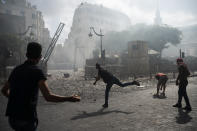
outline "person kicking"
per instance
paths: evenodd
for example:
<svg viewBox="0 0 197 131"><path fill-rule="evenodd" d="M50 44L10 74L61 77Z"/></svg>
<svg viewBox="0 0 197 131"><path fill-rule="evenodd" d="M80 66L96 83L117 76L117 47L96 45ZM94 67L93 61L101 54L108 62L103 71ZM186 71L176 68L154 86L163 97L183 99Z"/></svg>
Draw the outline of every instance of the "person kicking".
<svg viewBox="0 0 197 131"><path fill-rule="evenodd" d="M109 107L108 106L108 102L109 92L111 88L113 85L114 84L115 84L121 87L125 87L131 85L135 85L140 86L139 82L135 81L126 83L122 83L118 80L120 79L118 79L109 72L108 71L103 69L100 65L101 64L96 63L96 68L98 71L98 75L94 78L96 78L95 82L92 84L96 85L97 81L101 79L99 78L102 78L104 83L106 83L105 98L105 104L102 106L105 108Z"/></svg>

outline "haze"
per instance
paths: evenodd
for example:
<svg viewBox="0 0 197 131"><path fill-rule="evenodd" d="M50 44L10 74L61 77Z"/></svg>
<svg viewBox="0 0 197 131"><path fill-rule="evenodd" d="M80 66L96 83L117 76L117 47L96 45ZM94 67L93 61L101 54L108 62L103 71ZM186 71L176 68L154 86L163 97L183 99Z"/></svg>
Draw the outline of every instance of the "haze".
<svg viewBox="0 0 197 131"><path fill-rule="evenodd" d="M81 0L30 0L28 1L37 6L38 10L40 10L43 14L46 25L49 29L52 37L60 21L65 23L66 25L59 41L59 43L63 43L69 32L72 24L72 20L74 13L74 11L81 2L87 2L93 4L100 4L106 7L120 11L125 14L130 18L132 24L140 23L153 24L157 5L157 0L123 0L125 1L119 0L85 0L87 1ZM192 25L197 23L197 9L195 6L197 5L197 1L195 0L160 0L159 3L159 7L162 20L163 23L172 26L176 27Z"/></svg>

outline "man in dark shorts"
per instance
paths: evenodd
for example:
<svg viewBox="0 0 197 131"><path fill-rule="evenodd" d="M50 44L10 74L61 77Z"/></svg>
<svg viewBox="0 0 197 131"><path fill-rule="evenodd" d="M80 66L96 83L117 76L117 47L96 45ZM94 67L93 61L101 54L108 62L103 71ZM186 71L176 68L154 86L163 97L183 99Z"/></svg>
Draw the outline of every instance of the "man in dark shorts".
<svg viewBox="0 0 197 131"><path fill-rule="evenodd" d="M163 73L157 73L155 76L155 77L158 81L157 86L157 91L156 96L159 96L159 89L162 90L163 89L162 95L165 96L166 83L168 79L167 75Z"/></svg>
<svg viewBox="0 0 197 131"><path fill-rule="evenodd" d="M139 82L135 81L127 83L122 83L114 76L109 72L108 71L103 69L97 62L96 65L96 69L98 70L98 74L94 83L93 82L94 86L98 80L100 80L101 77L103 80L107 85L106 84L105 97L105 104L103 106L104 108L108 107L108 102L109 92L111 88L113 85L114 84L119 85L117 86L125 87L131 85L136 85L140 86Z"/></svg>
<svg viewBox="0 0 197 131"><path fill-rule="evenodd" d="M182 109L188 110L186 111L191 111L192 109L190 104L189 99L187 95L186 86L187 88L188 82L187 78L190 74L190 73L185 63L184 63L182 58L178 58L177 60L178 70L179 73L177 78L176 81L176 85L180 86L179 87L178 94L178 102L174 105L172 106L175 107L181 108L182 106L181 101L182 103L182 97L184 97L186 104L186 106Z"/></svg>
<svg viewBox="0 0 197 131"><path fill-rule="evenodd" d="M11 127L16 131L35 131L37 127L38 123L37 113L36 108L37 107L38 95L39 89L40 89L46 101L53 102L61 102L68 101L73 102L80 101L80 97L76 96L71 96L69 97L56 95L50 92L50 91L46 82L47 78L46 77L43 73L41 69L39 69L36 65L40 61L41 57L42 48L40 44L34 42L30 42L27 47L27 51L26 55L28 59L22 64L16 67L11 73L8 80L1 90L4 96L8 97L8 102L6 112L6 116L8 116L9 122Z"/></svg>

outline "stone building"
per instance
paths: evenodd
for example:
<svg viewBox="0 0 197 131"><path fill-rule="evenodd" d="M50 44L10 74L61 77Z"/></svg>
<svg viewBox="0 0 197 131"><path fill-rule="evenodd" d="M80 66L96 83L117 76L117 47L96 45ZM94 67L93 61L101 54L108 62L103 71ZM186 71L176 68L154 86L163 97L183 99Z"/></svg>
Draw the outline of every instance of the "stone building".
<svg viewBox="0 0 197 131"><path fill-rule="evenodd" d="M45 25L42 13L41 12L37 10L36 6L32 6L27 0L2 0L0 3L0 10L1 20L7 21L8 22L7 26L5 23L5 28L9 28L10 26L11 25L13 30L10 31L6 30L4 32L0 32L1 34L6 33L11 33L15 35L22 34L23 34L26 36L30 36L30 33L33 40L40 42L44 45L49 43L50 39L49 31L46 27L45 29ZM17 16L17 19L24 19L24 24L19 24L19 27L17 22L13 21L12 24L10 24L8 23L14 18L16 18ZM25 35L24 33L28 28L29 26L33 27L28 29L30 29ZM17 28L17 30L14 29ZM10 19L11 17L11 20Z"/></svg>
<svg viewBox="0 0 197 131"><path fill-rule="evenodd" d="M42 13L41 12L37 10L36 6L32 6L27 0L1 0L0 3L0 35L5 34L13 35L18 37L23 40L27 42L21 44L21 46L23 51L13 52L12 53L14 54L13 57L7 58L3 58L3 60L1 55L0 58L0 63L1 61L6 60L4 66L1 62L2 68L0 66L0 78L2 70L4 73L2 74L6 74L6 70L7 70L7 74L9 74L11 68L5 68L9 65L13 66L22 63L25 59L25 53L26 43L31 41L36 41L42 44L43 48L43 54L46 50L51 40L50 36L49 31L45 26ZM4 76L6 75L2 75L2 76L6 77Z"/></svg>
<svg viewBox="0 0 197 131"><path fill-rule="evenodd" d="M83 64L85 60L86 59L92 57L92 51L95 49L96 41L100 40L100 37L94 34L92 30L93 37L89 39L88 35L90 32L90 27L94 27L95 31L100 34L101 32L105 35L106 32L111 31L120 31L125 29L129 27L130 25L130 21L128 17L124 14L115 10L110 9L102 6L103 5L95 5L91 4L84 2L86 3L81 3L76 9L73 17L73 21L70 33L69 32L68 38L65 42L65 48L67 55L71 54L70 59L74 61L74 53L76 49L74 48L77 48L77 56L78 64ZM105 41L103 41L103 46L105 45Z"/></svg>
<svg viewBox="0 0 197 131"><path fill-rule="evenodd" d="M0 34L19 34L19 32L25 32L25 17L23 16L18 16L6 14L1 14L0 12L0 26L1 24Z"/></svg>

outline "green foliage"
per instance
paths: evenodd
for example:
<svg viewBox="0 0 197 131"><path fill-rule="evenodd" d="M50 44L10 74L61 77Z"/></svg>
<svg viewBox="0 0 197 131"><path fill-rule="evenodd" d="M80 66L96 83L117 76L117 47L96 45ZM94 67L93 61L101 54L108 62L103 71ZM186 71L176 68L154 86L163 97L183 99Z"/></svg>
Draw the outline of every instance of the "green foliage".
<svg viewBox="0 0 197 131"><path fill-rule="evenodd" d="M129 41L141 40L146 41L147 41L149 48L153 49L160 52L165 48L167 48L169 47L165 44L172 43L170 44L175 45L179 44L182 38L182 32L177 29L166 25L164 26L147 25L143 24L138 24L133 26L132 26L127 30L125 30L121 32L108 32L103 38L103 45L106 50L121 51L127 49L127 45Z"/></svg>

